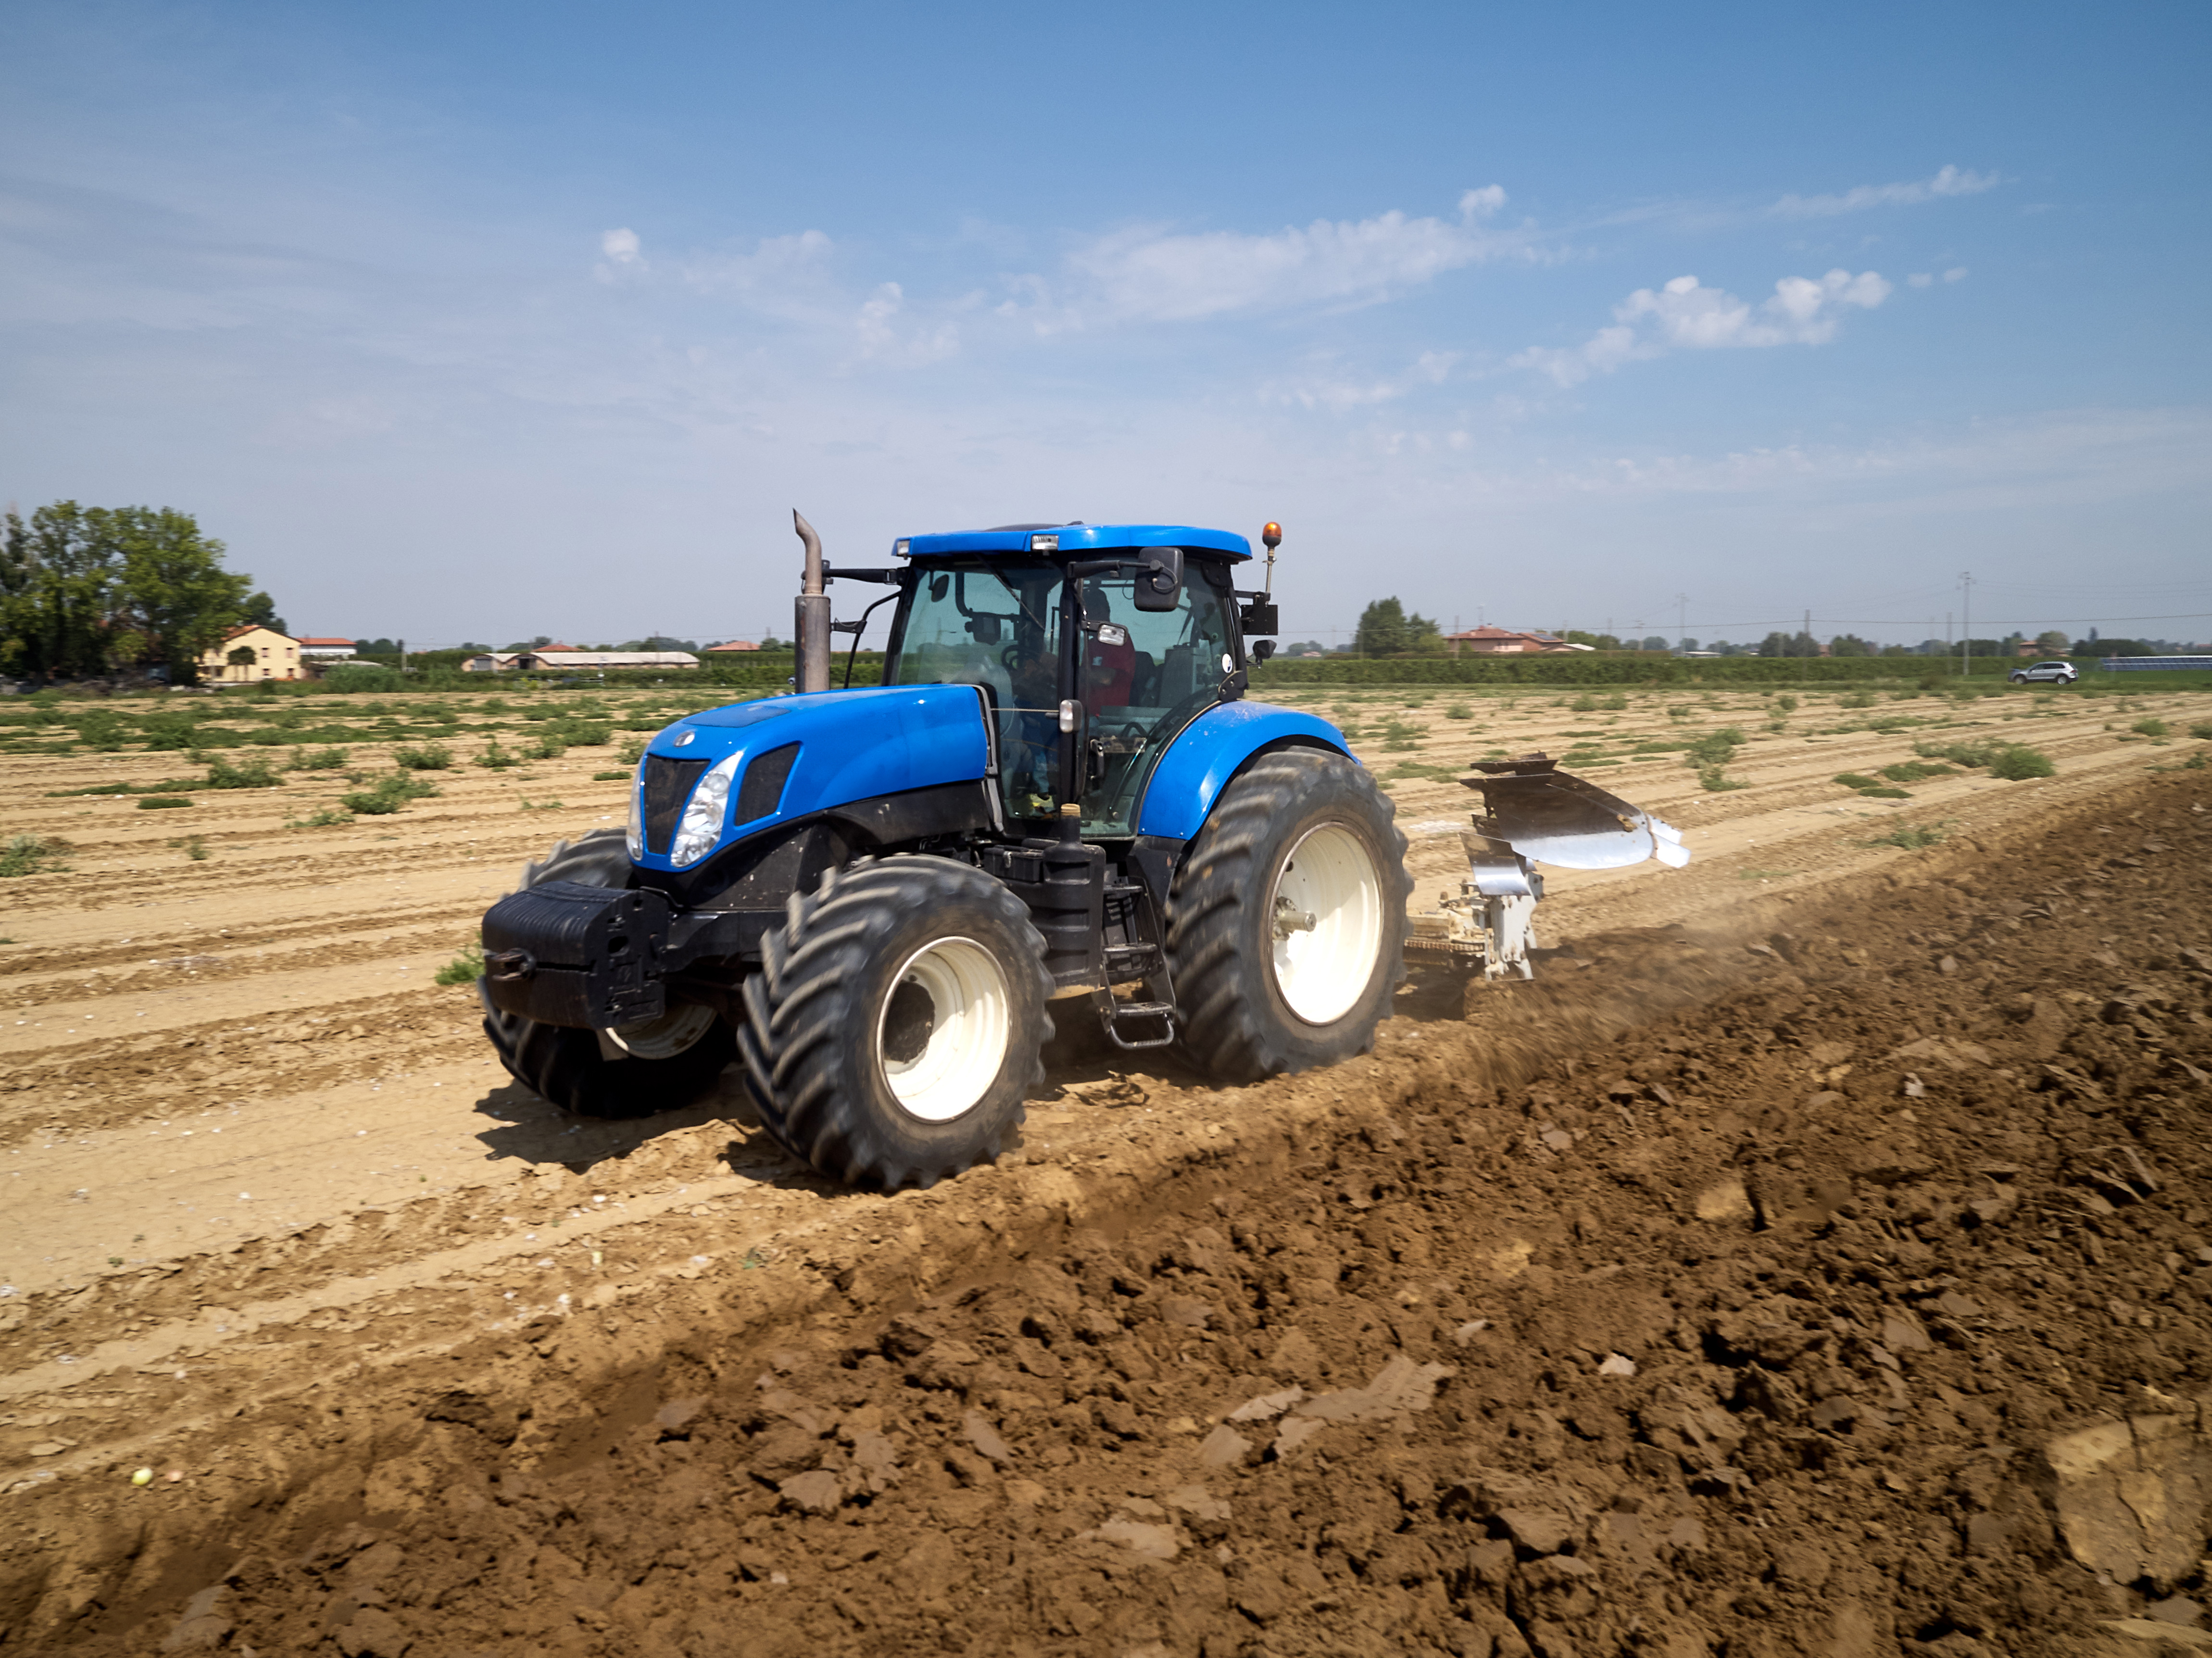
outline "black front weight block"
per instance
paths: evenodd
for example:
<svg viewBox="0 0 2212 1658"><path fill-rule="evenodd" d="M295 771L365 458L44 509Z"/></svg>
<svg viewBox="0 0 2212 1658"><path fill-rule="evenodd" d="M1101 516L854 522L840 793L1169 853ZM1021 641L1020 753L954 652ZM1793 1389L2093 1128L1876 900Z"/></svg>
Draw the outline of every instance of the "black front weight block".
<svg viewBox="0 0 2212 1658"><path fill-rule="evenodd" d="M482 926L486 993L495 1006L507 1013L558 1026L605 1028L660 1017L667 1011L664 982L672 914L666 896L649 889L609 889L556 880L501 898L485 914Z"/></svg>

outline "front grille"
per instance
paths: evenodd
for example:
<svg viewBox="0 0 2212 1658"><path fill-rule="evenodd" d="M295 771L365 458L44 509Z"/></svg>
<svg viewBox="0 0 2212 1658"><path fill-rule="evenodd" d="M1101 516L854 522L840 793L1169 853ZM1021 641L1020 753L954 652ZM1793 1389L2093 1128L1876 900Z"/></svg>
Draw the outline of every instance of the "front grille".
<svg viewBox="0 0 2212 1658"><path fill-rule="evenodd" d="M747 823L773 814L778 807L787 780L799 754L800 744L789 743L748 762L743 774L732 823Z"/></svg>
<svg viewBox="0 0 2212 1658"><path fill-rule="evenodd" d="M696 781L710 763L709 759L674 759L648 754L645 762L642 799L647 850L654 854L667 853L678 823Z"/></svg>

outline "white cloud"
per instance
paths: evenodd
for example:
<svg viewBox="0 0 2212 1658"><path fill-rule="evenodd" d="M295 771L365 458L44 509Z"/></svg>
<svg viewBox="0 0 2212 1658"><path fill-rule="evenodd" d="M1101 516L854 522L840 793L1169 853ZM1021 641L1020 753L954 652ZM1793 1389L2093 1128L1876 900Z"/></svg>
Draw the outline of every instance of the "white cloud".
<svg viewBox="0 0 2212 1658"><path fill-rule="evenodd" d="M1001 314L1024 316L1042 332L1121 321L1169 323L1310 304L1375 301L1456 269L1500 257L1531 255L1528 231L1493 228L1485 222L1502 208L1506 194L1494 184L1463 193L1456 218L1410 217L1395 210L1358 222L1322 221L1265 235L1231 232L1182 234L1147 225L1096 239L1069 255L1064 298L1054 301L1054 284L1030 276L1017 284L1034 297L1029 307L1010 301Z"/></svg>
<svg viewBox="0 0 2212 1658"><path fill-rule="evenodd" d="M1962 266L1948 269L1942 276L1945 282L1955 282L1963 279L1969 274L1967 268Z"/></svg>
<svg viewBox="0 0 2212 1658"><path fill-rule="evenodd" d="M1424 386L1441 386L1448 380L1462 358L1458 352L1431 350L1422 353L1402 374L1365 381L1327 378L1305 378L1266 383L1258 391L1262 406L1293 406L1341 413L1394 401Z"/></svg>
<svg viewBox="0 0 2212 1658"><path fill-rule="evenodd" d="M1910 274L1906 279L1909 286L1915 288L1924 288L1929 287L1933 281L1932 276L1924 272Z"/></svg>
<svg viewBox="0 0 2212 1658"><path fill-rule="evenodd" d="M604 261L593 266L593 278L605 284L630 277L642 276L649 268L642 255L641 240L635 231L625 227L602 232L599 241Z"/></svg>
<svg viewBox="0 0 2212 1658"><path fill-rule="evenodd" d="M2002 180L1996 173L1979 173L1946 164L1931 179L1857 186L1843 193L1807 197L1788 194L1778 199L1768 211L1778 216L1794 218L1832 216L1883 206L1916 204L1943 197L1976 194L1995 187Z"/></svg>
<svg viewBox="0 0 2212 1658"><path fill-rule="evenodd" d="M860 308L854 325L859 356L897 367L915 367L943 360L959 350L959 336L956 325L945 320L933 327L904 325L905 295L900 283L885 282Z"/></svg>
<svg viewBox="0 0 2212 1658"><path fill-rule="evenodd" d="M1672 350L1825 343L1833 337L1844 307L1869 309L1880 306L1893 290L1892 284L1873 270L1854 275L1837 268L1818 280L1789 276L1777 282L1774 295L1758 308L1722 289L1703 286L1693 275L1676 277L1659 289L1639 288L1614 310L1614 325L1600 330L1580 347L1565 349L1531 348L1509 360L1512 366L1539 369L1563 386L1572 386L1595 374L1609 373L1628 361L1653 358Z"/></svg>

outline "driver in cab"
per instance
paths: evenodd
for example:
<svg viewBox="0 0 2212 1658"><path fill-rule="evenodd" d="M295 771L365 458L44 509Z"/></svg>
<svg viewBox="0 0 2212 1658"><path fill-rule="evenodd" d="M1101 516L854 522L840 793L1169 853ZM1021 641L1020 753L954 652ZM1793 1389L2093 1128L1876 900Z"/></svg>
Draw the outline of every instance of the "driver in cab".
<svg viewBox="0 0 2212 1658"><path fill-rule="evenodd" d="M1094 580L1085 584L1084 591L1084 701L1087 710L1094 718L1108 708L1125 708L1130 706L1136 668L1136 652L1126 628L1114 623L1109 598L1102 583Z"/></svg>

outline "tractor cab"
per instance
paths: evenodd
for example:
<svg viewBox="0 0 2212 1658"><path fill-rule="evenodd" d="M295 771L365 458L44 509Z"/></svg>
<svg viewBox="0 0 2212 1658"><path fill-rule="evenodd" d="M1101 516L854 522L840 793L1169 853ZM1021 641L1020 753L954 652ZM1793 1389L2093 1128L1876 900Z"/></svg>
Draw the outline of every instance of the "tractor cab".
<svg viewBox="0 0 2212 1658"><path fill-rule="evenodd" d="M901 543L900 599L885 659L884 684L970 684L982 689L994 729L999 791L1010 829L1032 833L1075 804L1085 840L1132 837L1146 784L1172 740L1205 710L1243 695L1246 663L1243 623L1231 570L1251 554L1243 537L1182 526L1092 526L1066 525L912 537Z"/></svg>

